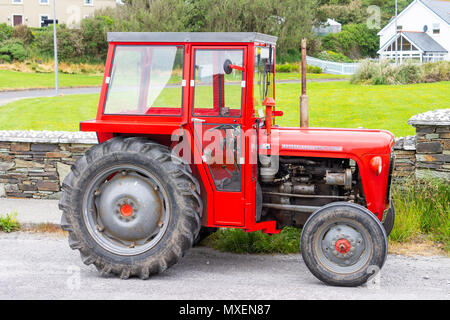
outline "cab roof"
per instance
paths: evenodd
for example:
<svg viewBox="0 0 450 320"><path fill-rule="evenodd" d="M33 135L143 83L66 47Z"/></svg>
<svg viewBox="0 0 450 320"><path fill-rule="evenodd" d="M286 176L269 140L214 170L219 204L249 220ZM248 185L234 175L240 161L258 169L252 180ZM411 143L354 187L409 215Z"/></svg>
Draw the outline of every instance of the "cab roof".
<svg viewBox="0 0 450 320"><path fill-rule="evenodd" d="M255 32L107 32L107 42L177 42L184 43L182 42L205 43L233 43L240 42L245 43L260 42L275 45L277 40L277 37Z"/></svg>

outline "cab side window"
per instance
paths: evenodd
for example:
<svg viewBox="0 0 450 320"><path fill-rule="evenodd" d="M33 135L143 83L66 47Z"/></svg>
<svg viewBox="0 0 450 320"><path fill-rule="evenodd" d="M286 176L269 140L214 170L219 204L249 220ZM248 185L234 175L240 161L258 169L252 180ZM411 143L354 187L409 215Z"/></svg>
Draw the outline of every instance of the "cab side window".
<svg viewBox="0 0 450 320"><path fill-rule="evenodd" d="M194 104L193 113L195 116L234 117L239 117L241 114L244 72L234 68L229 74L225 74L224 65L226 61L230 62L234 65L243 67L244 59L244 51L241 49L214 50L206 49L197 49L195 56L195 73L194 78L195 82L194 91Z"/></svg>

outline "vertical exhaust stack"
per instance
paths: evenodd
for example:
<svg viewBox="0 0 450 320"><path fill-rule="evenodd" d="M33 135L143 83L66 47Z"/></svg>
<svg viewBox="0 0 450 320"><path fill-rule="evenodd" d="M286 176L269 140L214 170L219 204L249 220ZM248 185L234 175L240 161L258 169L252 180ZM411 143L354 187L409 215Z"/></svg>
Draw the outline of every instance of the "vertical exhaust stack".
<svg viewBox="0 0 450 320"><path fill-rule="evenodd" d="M301 69L302 73L302 87L300 99L300 127L308 127L309 125L309 120L308 101L308 97L306 94L306 44L306 40L307 39L303 38L301 44L302 67Z"/></svg>

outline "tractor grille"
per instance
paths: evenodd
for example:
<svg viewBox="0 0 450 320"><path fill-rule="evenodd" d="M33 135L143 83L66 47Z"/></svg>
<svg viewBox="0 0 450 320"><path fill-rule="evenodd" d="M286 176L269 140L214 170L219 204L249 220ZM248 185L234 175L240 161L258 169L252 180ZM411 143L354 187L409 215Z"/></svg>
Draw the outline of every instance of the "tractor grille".
<svg viewBox="0 0 450 320"><path fill-rule="evenodd" d="M389 165L388 178L387 191L386 198L389 203L390 197L391 185L392 179L392 175L394 167L395 159L394 150L392 149L390 157Z"/></svg>

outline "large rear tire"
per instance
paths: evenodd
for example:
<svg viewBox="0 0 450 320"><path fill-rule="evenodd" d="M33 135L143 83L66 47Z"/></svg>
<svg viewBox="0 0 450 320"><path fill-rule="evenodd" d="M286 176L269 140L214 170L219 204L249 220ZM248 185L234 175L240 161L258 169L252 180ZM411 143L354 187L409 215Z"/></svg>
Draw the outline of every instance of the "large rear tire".
<svg viewBox="0 0 450 320"><path fill-rule="evenodd" d="M150 275L159 273L178 262L192 245L200 229L202 208L198 183L191 174L190 167L179 159L172 157L169 148L140 137L117 137L92 147L72 166L72 170L63 183L63 192L59 205L63 213L61 220L61 227L69 233L69 244L71 248L79 250L83 262L87 265L94 264L103 275L111 274L125 278L136 276L146 280Z"/></svg>
<svg viewBox="0 0 450 320"><path fill-rule="evenodd" d="M384 228L378 219L367 209L359 205L345 202L336 202L324 206L311 215L303 227L301 238L301 253L307 267L318 279L329 285L354 287L364 284L374 272L381 269L386 259L388 247L387 238Z"/></svg>

